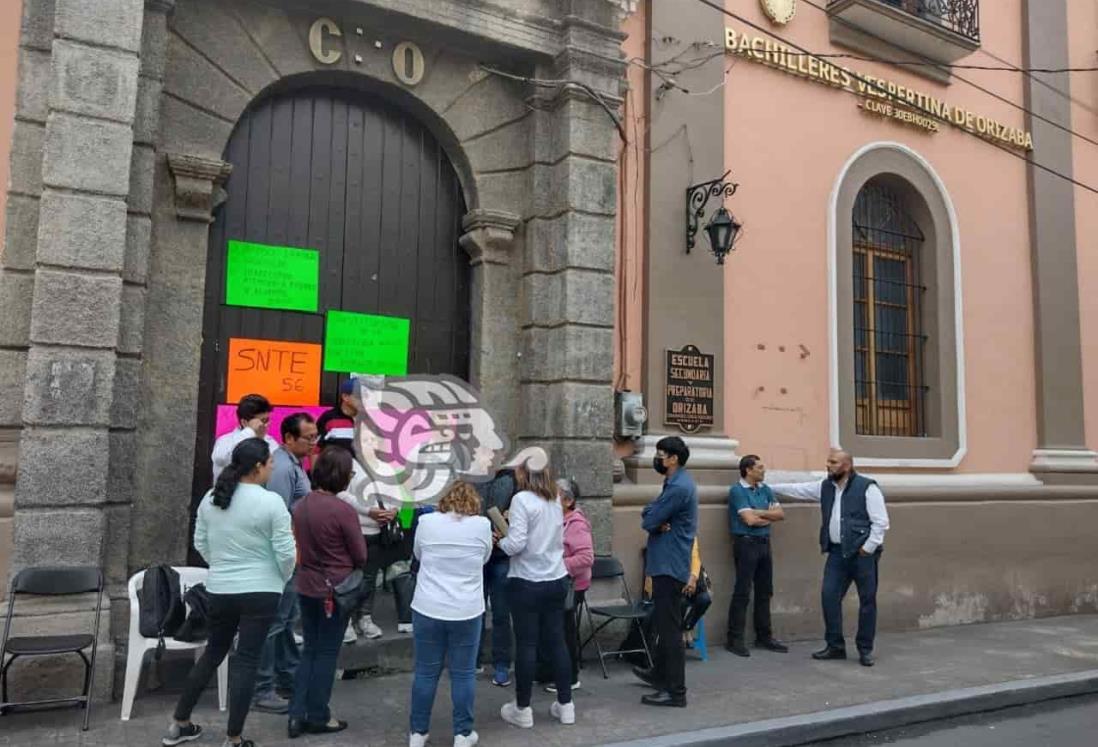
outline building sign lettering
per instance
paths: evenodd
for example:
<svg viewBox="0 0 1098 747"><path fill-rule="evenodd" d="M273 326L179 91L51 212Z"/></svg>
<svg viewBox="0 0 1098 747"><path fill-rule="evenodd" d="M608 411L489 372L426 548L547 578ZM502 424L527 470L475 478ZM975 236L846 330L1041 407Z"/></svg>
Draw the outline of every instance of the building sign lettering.
<svg viewBox="0 0 1098 747"><path fill-rule="evenodd" d="M422 80L425 70L425 62L423 53L417 45L411 42L402 42L395 47L392 60L394 73L398 80L408 86L414 86Z"/></svg>
<svg viewBox="0 0 1098 747"><path fill-rule="evenodd" d="M676 425L686 433L694 433L703 428L712 427L714 422L714 355L701 353L696 346L686 345L680 350L666 350L667 358L664 425Z"/></svg>
<svg viewBox="0 0 1098 747"><path fill-rule="evenodd" d="M1022 129L1009 126L893 81L862 73L803 54L782 44L760 36L750 36L726 27L725 32L725 49L727 53L818 83L856 94L860 97L859 107L872 114L892 118L903 123L936 132L931 126L946 122L982 138L1005 146L1028 151L1033 149L1032 133Z"/></svg>
<svg viewBox="0 0 1098 747"><path fill-rule="evenodd" d="M326 37L341 37L342 33L338 25L332 20L328 18L320 18L315 21L310 28L308 38L310 50L316 60L321 63L327 65L334 64L341 59L342 53L341 49L328 47L326 43Z"/></svg>
<svg viewBox="0 0 1098 747"><path fill-rule="evenodd" d="M366 61L367 46L353 47L356 37L361 43L367 38L362 27L356 27L354 35L345 37L338 23L329 18L318 18L310 27L308 34L308 44L310 52L317 61L324 65L333 65L341 60L344 54L343 45L352 44L350 59L357 65L363 65ZM411 41L402 41L394 47L391 59L393 74L399 82L409 87L415 86L423 80L426 70L425 57L420 47ZM370 48L380 51L385 46L380 40L374 40Z"/></svg>

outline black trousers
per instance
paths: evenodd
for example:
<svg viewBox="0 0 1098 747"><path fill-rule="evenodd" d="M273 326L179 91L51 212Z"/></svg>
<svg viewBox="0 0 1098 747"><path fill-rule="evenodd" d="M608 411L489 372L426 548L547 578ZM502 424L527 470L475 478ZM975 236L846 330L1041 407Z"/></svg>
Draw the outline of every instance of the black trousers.
<svg viewBox="0 0 1098 747"><path fill-rule="evenodd" d="M754 629L757 642L772 639L770 604L773 593L773 566L769 538L742 536L734 536L733 548L736 578L728 616L728 643L743 643L745 639L746 615L749 602L754 590Z"/></svg>
<svg viewBox="0 0 1098 747"><path fill-rule="evenodd" d="M842 601L852 582L856 586L859 598L858 627L856 637L856 647L861 654L873 652L877 617L876 597L880 554L880 550L869 556L864 556L858 553L849 558L843 558L839 545L832 545L826 560L821 594L822 608L824 613L826 642L829 647L845 649L842 615Z"/></svg>
<svg viewBox="0 0 1098 747"><path fill-rule="evenodd" d="M571 703L572 667L564 637L564 606L566 591L564 579L537 583L512 576L508 582L509 603L516 644L515 669L515 682L516 702L520 709L530 706L539 650L546 652L557 689L557 701L562 704Z"/></svg>
<svg viewBox="0 0 1098 747"><path fill-rule="evenodd" d="M658 639L655 658L656 680L662 683L668 692L675 696L685 695L685 652L683 638L684 628L682 594L684 583L672 577L660 575L652 578L653 600L653 623Z"/></svg>
<svg viewBox="0 0 1098 747"><path fill-rule="evenodd" d="M579 679L579 611L585 598L586 590L575 590L574 595L574 609L563 611L563 626L565 642L572 664L572 681L574 685ZM536 681L540 683L553 683L554 679L553 665L546 651L539 649Z"/></svg>
<svg viewBox="0 0 1098 747"><path fill-rule="evenodd" d="M230 737L240 736L253 698L258 662L269 628L277 613L281 593L214 594L210 593L210 624L208 642L205 650L190 672L174 713L174 718L179 721L188 721L202 692L230 650L234 637L239 631L239 639L236 651L229 664L229 713L226 733Z"/></svg>

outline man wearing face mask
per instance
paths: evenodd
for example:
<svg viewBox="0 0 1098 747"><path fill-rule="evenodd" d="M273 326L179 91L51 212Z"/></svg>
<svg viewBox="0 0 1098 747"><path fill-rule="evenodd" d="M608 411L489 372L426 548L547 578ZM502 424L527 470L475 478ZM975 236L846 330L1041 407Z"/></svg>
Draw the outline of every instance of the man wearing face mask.
<svg viewBox="0 0 1098 747"><path fill-rule="evenodd" d="M685 656L683 637L683 592L690 579L692 550L697 528L698 501L695 483L685 469L690 451L680 437L664 437L657 443L653 466L656 471L665 477L660 495L643 509L641 526L648 534L646 557L646 574L652 578L653 600L653 621L658 640L653 670L633 668L638 677L658 689L658 693L642 696L644 705L686 707Z"/></svg>
<svg viewBox="0 0 1098 747"><path fill-rule="evenodd" d="M889 519L883 495L875 481L855 473L851 454L834 448L830 453L827 462L827 478L820 482L771 485L773 493L795 499L817 501L821 504L822 521L820 533L821 551L827 554L821 594L825 626L826 647L812 655L817 660L846 659L846 651L842 620L842 601L851 583L856 585L860 603L856 642L861 665L869 667L874 665L873 651L877 616L876 601L879 562L885 534L889 527Z"/></svg>

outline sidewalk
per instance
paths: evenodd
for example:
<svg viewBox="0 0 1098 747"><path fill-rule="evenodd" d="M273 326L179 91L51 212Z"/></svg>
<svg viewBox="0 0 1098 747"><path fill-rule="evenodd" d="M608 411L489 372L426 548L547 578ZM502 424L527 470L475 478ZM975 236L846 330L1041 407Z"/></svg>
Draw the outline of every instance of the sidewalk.
<svg viewBox="0 0 1098 747"><path fill-rule="evenodd" d="M539 745L543 747L608 744L770 720L778 728L805 714L834 714L844 707L871 706L842 712L871 713L880 702L911 698L910 702L949 701L953 690L976 688L984 708L1003 692L1011 705L1025 699L1028 681L1064 674L1057 681L1074 683L1074 688L1098 686L1098 615L946 628L879 636L877 667L861 668L855 658L844 662L814 662L808 655L820 644L816 641L794 643L787 655L756 652L747 660L711 648L708 662L688 662L689 709L651 709L638 703L645 691L622 663L612 666L610 680L603 679L596 663L588 663L581 675L583 687L576 695L578 721L574 727L559 727L546 716L551 695L535 691L535 728L528 732L501 723L497 710L514 692L494 687L482 678L477 690L478 730L483 745ZM351 722L351 729L330 737L285 738L285 718L256 713L250 714L246 735L263 747L291 744L300 747L405 745L411 675L404 674L374 679L338 682L333 697L333 712ZM131 722L119 721L119 704L94 703L91 731L80 733L78 712L70 709L36 713L16 713L0 718L0 745L98 745L114 747L158 744L174 701L167 696L148 696L137 700ZM209 691L194 716L208 731L195 745L220 745L226 716L217 712L213 690ZM431 743L440 747L451 743L448 687L442 685L436 702ZM754 734L753 744L766 744L756 725L734 732ZM728 740L710 733L697 739L715 745ZM652 739L655 743L682 744L691 741L685 735L671 740Z"/></svg>

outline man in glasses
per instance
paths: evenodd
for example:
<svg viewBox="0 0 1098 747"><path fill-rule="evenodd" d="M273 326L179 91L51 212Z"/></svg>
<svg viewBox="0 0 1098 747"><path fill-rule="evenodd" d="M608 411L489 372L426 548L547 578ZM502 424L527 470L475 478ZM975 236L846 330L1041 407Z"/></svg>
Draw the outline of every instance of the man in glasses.
<svg viewBox="0 0 1098 747"><path fill-rule="evenodd" d="M318 440L318 428L312 416L304 411L290 415L281 422L281 434L283 442L283 448L273 453L274 463L272 473L266 485L267 489L279 494L286 503L288 510L298 500L310 492L310 480L303 467L303 460L312 454Z"/></svg>
<svg viewBox="0 0 1098 747"><path fill-rule="evenodd" d="M253 705L256 710L270 713L287 714L296 669L300 655L293 633L293 626L298 614L297 596L292 577L285 587L278 608L278 615L270 627L259 661ZM283 447L273 453L274 467L265 487L281 496L289 509L310 491L310 481L301 462L311 454L318 440L318 430L312 415L301 411L285 418L280 425Z"/></svg>

